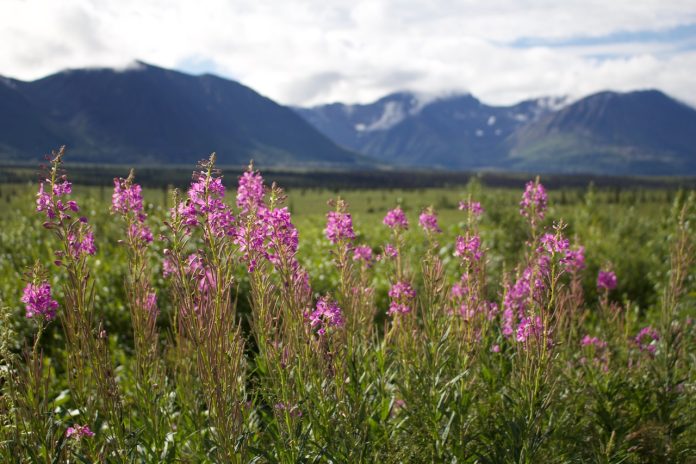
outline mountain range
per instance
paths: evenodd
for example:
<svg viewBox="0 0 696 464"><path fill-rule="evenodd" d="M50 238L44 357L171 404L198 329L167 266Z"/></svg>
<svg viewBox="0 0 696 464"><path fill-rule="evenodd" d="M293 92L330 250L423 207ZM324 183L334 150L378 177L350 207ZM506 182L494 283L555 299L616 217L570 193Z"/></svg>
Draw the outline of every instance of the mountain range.
<svg viewBox="0 0 696 464"><path fill-rule="evenodd" d="M65 144L71 160L85 162L143 164L192 164L216 150L220 164L247 164L252 158L262 164L351 165L361 162L363 157L338 146L316 130L290 109L260 95L253 90L236 82L211 75L194 76L137 62L134 66L123 70L103 68L65 71L31 82L8 79L0 79L0 159L16 161L39 159L52 148Z"/></svg>
<svg viewBox="0 0 696 464"><path fill-rule="evenodd" d="M620 174L696 174L696 110L656 90L646 90L625 93L601 92L573 102L561 97L530 100L509 106L489 106L469 94L430 98L406 92L392 94L366 105L348 105L337 103L295 110L315 127L340 145L391 164L465 170L490 169L532 172Z"/></svg>
<svg viewBox="0 0 696 464"><path fill-rule="evenodd" d="M30 82L0 77L0 161L33 162L57 146L65 144L71 160L92 163L136 164L191 164L216 150L220 164L243 165L253 158L261 165L285 165L355 167L390 166L468 170L486 170L627 175L696 175L696 110L655 89L622 93L604 91L575 101L560 97L537 98L508 106L487 105L470 94L452 94L435 97L411 92L396 92L367 105L335 103L307 108L293 108L280 105L237 82L208 74L195 76L138 62L122 70L102 68L64 71Z"/></svg>

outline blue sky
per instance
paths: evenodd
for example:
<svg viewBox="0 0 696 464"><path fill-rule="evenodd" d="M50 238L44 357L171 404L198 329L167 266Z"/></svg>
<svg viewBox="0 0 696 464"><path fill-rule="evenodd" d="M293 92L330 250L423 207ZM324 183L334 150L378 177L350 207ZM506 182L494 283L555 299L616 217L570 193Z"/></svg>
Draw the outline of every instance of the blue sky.
<svg viewBox="0 0 696 464"><path fill-rule="evenodd" d="M259 0L251 1L222 0L3 0L0 4L0 75L29 80L68 68L100 66L123 68L136 59L197 74L208 72L235 79L280 102L288 104L309 105L334 101L367 102L393 91L408 89L430 94L468 91L490 104L505 104L544 95L567 95L574 99L602 89L623 91L656 87L696 107L696 1L690 0L430 0Z"/></svg>

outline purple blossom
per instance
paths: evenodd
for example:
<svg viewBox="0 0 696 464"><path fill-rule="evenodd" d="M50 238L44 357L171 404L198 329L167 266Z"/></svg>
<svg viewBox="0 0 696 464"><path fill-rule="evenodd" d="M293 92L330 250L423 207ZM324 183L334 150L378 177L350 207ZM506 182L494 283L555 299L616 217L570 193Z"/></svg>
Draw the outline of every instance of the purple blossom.
<svg viewBox="0 0 696 464"><path fill-rule="evenodd" d="M655 354L657 347L657 343L660 339L660 335L658 331L650 326L647 326L640 330L636 337L635 336L634 341L641 351L646 351L653 355Z"/></svg>
<svg viewBox="0 0 696 464"><path fill-rule="evenodd" d="M459 210L466 211L470 211L473 215L478 217L482 215L484 211L482 207L480 202L470 201L459 201Z"/></svg>
<svg viewBox="0 0 696 464"><path fill-rule="evenodd" d="M388 293L391 300L388 312L389 315L398 314L405 314L411 312L412 308L412 303L416 296L416 292L415 291L408 282L402 281L392 285Z"/></svg>
<svg viewBox="0 0 696 464"><path fill-rule="evenodd" d="M616 288L617 284L617 278L614 272L610 271L606 271L600 270L598 274L597 283L597 287L600 289L604 289L608 291Z"/></svg>
<svg viewBox="0 0 696 464"><path fill-rule="evenodd" d="M335 244L343 240L353 240L355 236L353 229L351 213L347 213L335 211L330 211L327 215L327 223L325 231L325 235L331 243Z"/></svg>
<svg viewBox="0 0 696 464"><path fill-rule="evenodd" d="M62 196L66 195L71 194L72 190L71 183L64 178L59 182L53 184L53 195L58 196Z"/></svg>
<svg viewBox="0 0 696 464"><path fill-rule="evenodd" d="M384 255L388 258L396 258L398 255L398 250L394 245L387 243L384 247Z"/></svg>
<svg viewBox="0 0 696 464"><path fill-rule="evenodd" d="M363 261L368 264L372 261L373 257L372 255L372 251L371 247L367 246L356 246L353 251L353 260Z"/></svg>
<svg viewBox="0 0 696 464"><path fill-rule="evenodd" d="M431 233L438 233L442 232L438 224L436 215L430 208L420 214L419 219L419 224L426 232Z"/></svg>
<svg viewBox="0 0 696 464"><path fill-rule="evenodd" d="M587 347L591 346L598 349L602 349L606 348L607 344L606 342L602 340L597 337L590 337L589 335L585 335L581 341L581 347Z"/></svg>
<svg viewBox="0 0 696 464"><path fill-rule="evenodd" d="M584 251L585 251L583 246L579 246L576 250L567 249L565 253L565 257L561 259L561 263L565 266L568 271L572 273L580 271L586 267L585 260Z"/></svg>
<svg viewBox="0 0 696 464"><path fill-rule="evenodd" d="M263 179L260 173L253 171L253 166L250 166L248 171L244 172L239 178L236 199L237 206L245 213L254 209L260 209L264 207L264 188Z"/></svg>
<svg viewBox="0 0 696 464"><path fill-rule="evenodd" d="M137 213L142 211L143 207L142 189L140 185L131 183L122 178L114 178L114 191L112 195L112 210L123 214L127 214L132 211Z"/></svg>
<svg viewBox="0 0 696 464"><path fill-rule="evenodd" d="M543 249L544 249L551 254L562 253L566 252L569 248L569 240L565 239L561 236L555 234L545 233L540 239L540 243Z"/></svg>
<svg viewBox="0 0 696 464"><path fill-rule="evenodd" d="M72 438L79 439L83 437L93 437L94 434L87 425L81 425L75 424L66 430L66 438Z"/></svg>
<svg viewBox="0 0 696 464"><path fill-rule="evenodd" d="M25 286L21 300L26 306L26 317L31 318L38 314L48 320L54 319L58 305L57 301L53 300L51 296L51 285L47 282L43 282L37 285L29 283Z"/></svg>
<svg viewBox="0 0 696 464"><path fill-rule="evenodd" d="M344 321L341 309L336 302L328 299L328 297L324 297L317 301L315 310L305 315L312 328L317 329L318 327L317 333L322 336L326 334L327 329L343 326Z"/></svg>
<svg viewBox="0 0 696 464"><path fill-rule="evenodd" d="M188 201L178 204L178 211L184 219L184 223L191 228L199 224L198 218L202 217L213 235L218 237L234 234L234 217L228 207L223 201L225 190L220 177L215 177L207 171L194 172L194 179L187 193Z"/></svg>
<svg viewBox="0 0 696 464"><path fill-rule="evenodd" d="M547 194L542 184L537 181L533 182L531 181L527 183L520 205L520 214L525 217L529 218L532 224L536 224L537 220L543 220L544 218L548 199Z"/></svg>
<svg viewBox="0 0 696 464"><path fill-rule="evenodd" d="M525 343L530 337L533 337L540 340L544 332L544 326L542 318L539 316L534 317L524 317L521 319L516 332L516 340L521 343Z"/></svg>
<svg viewBox="0 0 696 464"><path fill-rule="evenodd" d="M388 211L386 215L383 220L383 223L387 226L392 229L399 229L404 230L408 229L408 220L405 214L400 207L398 207L389 211Z"/></svg>
<svg viewBox="0 0 696 464"><path fill-rule="evenodd" d="M470 237L457 236L454 256L461 257L466 261L475 260L476 261L480 260L482 256L482 252L480 248L481 240L478 234Z"/></svg>

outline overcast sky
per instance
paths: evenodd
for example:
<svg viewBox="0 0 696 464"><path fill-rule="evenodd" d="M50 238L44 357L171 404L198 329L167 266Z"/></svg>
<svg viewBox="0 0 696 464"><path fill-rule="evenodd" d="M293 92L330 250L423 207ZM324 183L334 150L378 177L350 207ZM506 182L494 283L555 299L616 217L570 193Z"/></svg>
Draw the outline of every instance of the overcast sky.
<svg viewBox="0 0 696 464"><path fill-rule="evenodd" d="M233 1L221 0L0 0L0 75L30 80L67 68L94 66L123 66L135 59L192 73L213 73L239 81L284 104L308 105L335 101L368 102L392 91L408 89L432 94L467 90L489 104L508 104L527 98L548 95L582 96L603 89L626 90L656 87L696 107L696 0L349 0L265 0Z"/></svg>

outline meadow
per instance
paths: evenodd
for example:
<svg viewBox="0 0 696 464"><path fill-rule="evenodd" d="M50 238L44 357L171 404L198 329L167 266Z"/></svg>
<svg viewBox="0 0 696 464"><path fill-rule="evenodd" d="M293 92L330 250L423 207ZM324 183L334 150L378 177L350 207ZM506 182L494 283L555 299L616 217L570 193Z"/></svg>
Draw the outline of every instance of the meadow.
<svg viewBox="0 0 696 464"><path fill-rule="evenodd" d="M0 459L4 462L465 462L475 463L602 462L607 463L696 462L696 372L694 366L696 299L694 228L696 198L693 191L652 187L579 187L545 190L543 177L514 188L491 187L476 179L446 188L293 188L263 187L261 174L251 169L240 178L218 173L210 160L197 169L191 184L175 194L163 187L152 188L115 166L115 187L69 184L71 173L58 157L44 176L40 196L38 183L0 183L0 357Z"/></svg>

